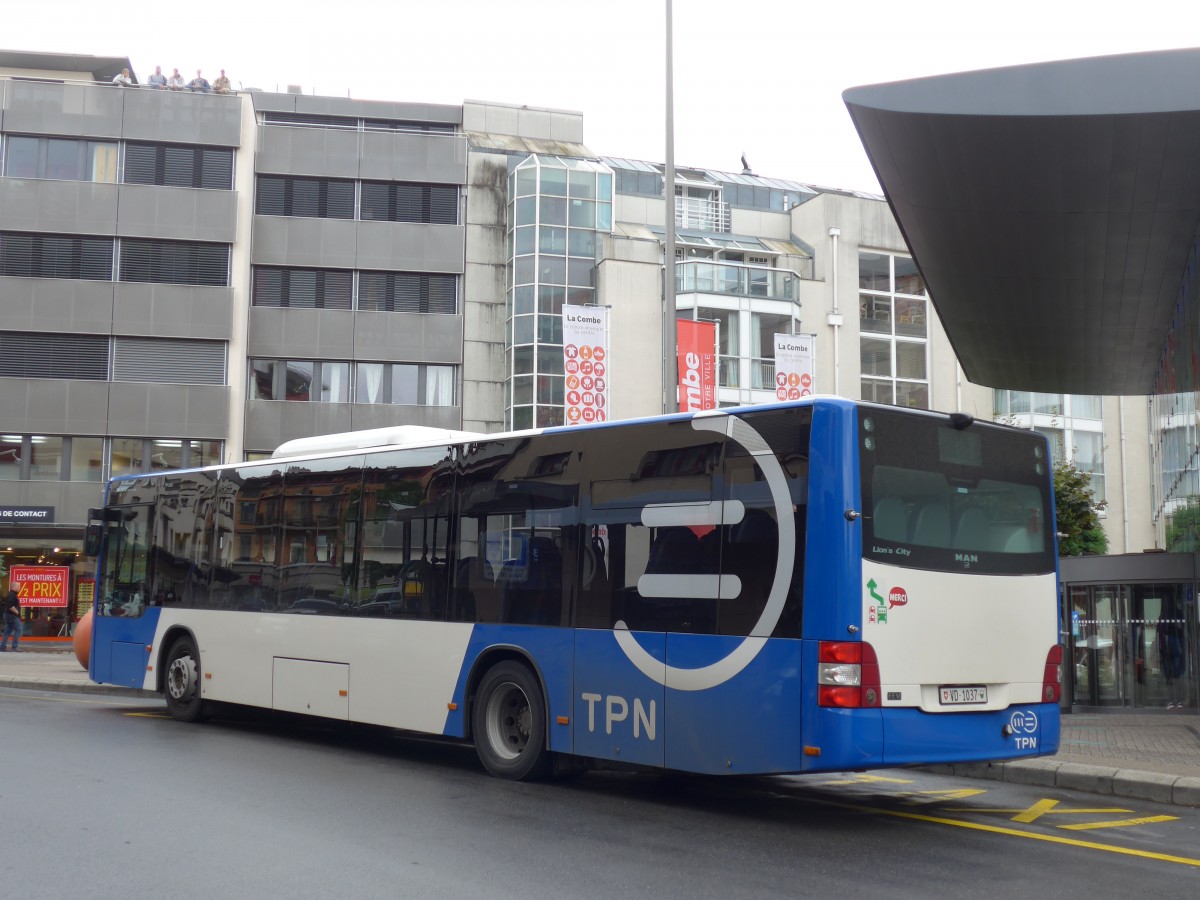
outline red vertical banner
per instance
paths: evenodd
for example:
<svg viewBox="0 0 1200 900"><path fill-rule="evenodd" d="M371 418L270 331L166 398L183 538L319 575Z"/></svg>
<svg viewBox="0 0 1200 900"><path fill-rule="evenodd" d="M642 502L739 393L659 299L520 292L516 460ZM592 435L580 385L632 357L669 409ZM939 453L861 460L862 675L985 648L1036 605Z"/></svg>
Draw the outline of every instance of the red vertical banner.
<svg viewBox="0 0 1200 900"><path fill-rule="evenodd" d="M678 402L680 412L694 412L716 408L717 404L716 395L716 323L679 319L677 324L678 368Z"/></svg>

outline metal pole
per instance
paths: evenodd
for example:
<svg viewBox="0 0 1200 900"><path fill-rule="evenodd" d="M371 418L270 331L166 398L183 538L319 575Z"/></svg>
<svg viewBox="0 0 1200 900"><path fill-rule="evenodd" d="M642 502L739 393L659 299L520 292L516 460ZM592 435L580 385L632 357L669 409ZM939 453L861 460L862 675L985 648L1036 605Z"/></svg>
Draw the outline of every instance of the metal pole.
<svg viewBox="0 0 1200 900"><path fill-rule="evenodd" d="M663 413L674 413L679 411L677 391L677 358L675 232L675 183L673 117L673 47L672 0L666 0L666 148L664 198L666 231L665 236L663 278Z"/></svg>

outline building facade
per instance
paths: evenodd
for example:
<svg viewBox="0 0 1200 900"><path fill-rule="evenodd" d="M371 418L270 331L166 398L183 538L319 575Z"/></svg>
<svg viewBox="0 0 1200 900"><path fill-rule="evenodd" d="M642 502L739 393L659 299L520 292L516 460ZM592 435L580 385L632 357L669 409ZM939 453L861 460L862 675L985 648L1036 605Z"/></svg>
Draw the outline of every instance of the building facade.
<svg viewBox="0 0 1200 900"><path fill-rule="evenodd" d="M718 323L719 403L731 405L774 400L773 334L813 334L817 392L1002 419L1048 432L1058 454L1074 456L1103 497L1110 545L1116 553L1154 546L1146 399L1057 396L995 390L968 382L884 198L740 172L679 168L673 202L664 202L662 165L593 153L584 143L580 113L474 102L453 106L252 92L223 95L117 87L108 82L129 60L0 52L0 546L7 564L60 565L71 570L71 614L55 625L45 611L30 612L32 635L61 631L90 599L88 562L80 556L88 508L99 505L103 483L114 475L260 458L293 437L404 424L482 432L563 424L562 305L605 305L611 313L611 417L651 416L663 410L663 247L668 215L676 224L676 315Z"/></svg>

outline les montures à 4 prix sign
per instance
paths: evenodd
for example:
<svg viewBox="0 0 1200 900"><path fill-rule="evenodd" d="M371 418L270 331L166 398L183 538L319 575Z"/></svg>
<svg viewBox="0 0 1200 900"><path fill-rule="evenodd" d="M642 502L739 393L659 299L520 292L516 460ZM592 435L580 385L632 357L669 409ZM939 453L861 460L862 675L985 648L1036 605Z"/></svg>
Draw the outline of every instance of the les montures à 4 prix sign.
<svg viewBox="0 0 1200 900"><path fill-rule="evenodd" d="M12 565L9 571L11 588L17 591L22 607L68 607L69 568L64 566L32 566Z"/></svg>

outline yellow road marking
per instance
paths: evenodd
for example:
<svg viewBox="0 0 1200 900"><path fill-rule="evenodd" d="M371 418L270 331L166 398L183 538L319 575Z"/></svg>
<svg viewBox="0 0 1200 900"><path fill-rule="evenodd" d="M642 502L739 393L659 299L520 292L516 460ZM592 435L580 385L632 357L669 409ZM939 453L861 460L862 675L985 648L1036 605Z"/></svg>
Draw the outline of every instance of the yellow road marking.
<svg viewBox="0 0 1200 900"><path fill-rule="evenodd" d="M949 789L947 790L937 790L913 792L898 792L895 796L905 798L905 802L911 805L929 804L958 799L964 799L986 793L986 789Z"/></svg>
<svg viewBox="0 0 1200 900"><path fill-rule="evenodd" d="M1200 858L1190 858L1063 837L1058 835L1027 832L1007 827L949 819L912 812L876 808L818 798L812 798L817 802L838 808L937 824L1021 838L1108 852L1123 855L1200 867Z"/></svg>
<svg viewBox="0 0 1200 900"><path fill-rule="evenodd" d="M170 718L169 714L156 712L128 712L123 715L135 717Z"/></svg>
<svg viewBox="0 0 1200 900"><path fill-rule="evenodd" d="M877 783L911 784L915 780L863 774L854 776L849 779L819 782L813 784L820 786L840 786L860 784Z"/></svg>
<svg viewBox="0 0 1200 900"><path fill-rule="evenodd" d="M1121 820L1084 824L1060 825L1059 828L1070 830L1081 830L1128 826L1178 820L1179 817L1161 815Z"/></svg>

